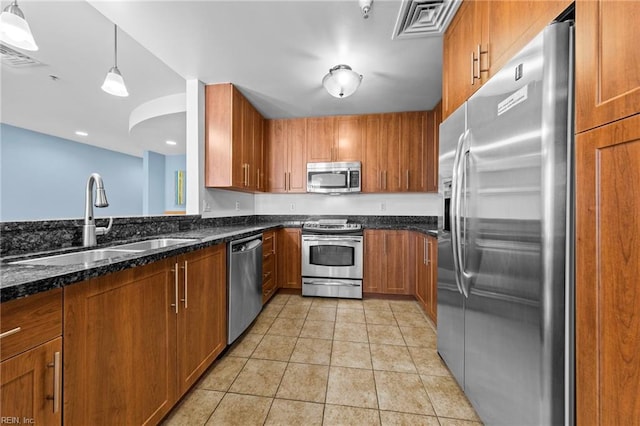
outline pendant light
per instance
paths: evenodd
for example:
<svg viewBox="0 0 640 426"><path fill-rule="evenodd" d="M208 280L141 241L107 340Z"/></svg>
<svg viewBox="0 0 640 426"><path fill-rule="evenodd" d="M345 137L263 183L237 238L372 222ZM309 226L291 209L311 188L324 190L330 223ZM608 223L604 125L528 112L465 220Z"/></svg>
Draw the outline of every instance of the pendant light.
<svg viewBox="0 0 640 426"><path fill-rule="evenodd" d="M363 76L352 70L350 66L341 64L335 66L329 70L329 73L324 76L322 83L329 94L337 98L345 98L351 95L356 91L360 84Z"/></svg>
<svg viewBox="0 0 640 426"><path fill-rule="evenodd" d="M28 24L21 9L18 7L17 0L14 0L10 5L6 7L0 15L0 41L21 49L32 51L37 51L38 49Z"/></svg>
<svg viewBox="0 0 640 426"><path fill-rule="evenodd" d="M107 74L103 84L101 87L103 91L115 96L124 97L129 96L124 80L117 66L117 25L114 25L114 65Z"/></svg>

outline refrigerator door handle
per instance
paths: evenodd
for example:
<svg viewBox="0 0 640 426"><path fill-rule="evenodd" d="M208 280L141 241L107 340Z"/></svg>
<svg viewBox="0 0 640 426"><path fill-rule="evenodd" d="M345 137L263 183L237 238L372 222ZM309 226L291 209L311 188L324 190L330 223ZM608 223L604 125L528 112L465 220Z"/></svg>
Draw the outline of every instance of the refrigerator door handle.
<svg viewBox="0 0 640 426"><path fill-rule="evenodd" d="M460 138L454 162L454 169L452 187L452 201L456 205L452 208L453 212L452 225L452 236L453 256L456 280L460 292L467 298L470 296L465 281L469 280L470 276L464 269L464 262L462 258L462 240L463 236L461 232L462 213L461 204L463 194L462 185L466 191L466 159L469 154L468 142L469 132L467 129Z"/></svg>
<svg viewBox="0 0 640 426"><path fill-rule="evenodd" d="M458 245L459 272L461 276L461 282L463 293L468 299L470 292L471 280L472 276L465 268L466 261L465 263L467 249L467 245L463 246L462 243L462 234L467 238L468 234L466 226L466 219L462 224L463 233L460 233L457 241ZM462 194L467 194L468 180L467 168L469 156L470 153L467 140L465 140L463 149L464 153L461 160L462 178L462 183L460 191L460 210L462 213ZM468 217L466 195L464 198L464 207L465 217ZM458 216L458 220L462 221L460 213ZM458 226L458 232L460 232L460 226Z"/></svg>
<svg viewBox="0 0 640 426"><path fill-rule="evenodd" d="M463 141L465 140L467 131L466 131L459 136L454 159L452 181L452 189L450 215L451 231L451 241L454 272L457 287L459 292L467 297L463 290L462 279L459 272L460 270L459 254L458 250L459 228L459 192L459 175L458 171L461 153L463 146Z"/></svg>

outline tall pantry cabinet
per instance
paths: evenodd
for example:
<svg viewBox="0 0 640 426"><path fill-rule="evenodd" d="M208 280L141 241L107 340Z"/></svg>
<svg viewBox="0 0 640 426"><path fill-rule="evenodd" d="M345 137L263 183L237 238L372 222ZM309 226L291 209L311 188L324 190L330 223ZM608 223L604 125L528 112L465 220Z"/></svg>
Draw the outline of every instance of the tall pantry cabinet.
<svg viewBox="0 0 640 426"><path fill-rule="evenodd" d="M578 0L576 4L576 283L576 413L578 425L634 424L640 416L640 287L637 280L640 275L640 96L640 62L637 44L640 34L637 18L640 14L640 1Z"/></svg>

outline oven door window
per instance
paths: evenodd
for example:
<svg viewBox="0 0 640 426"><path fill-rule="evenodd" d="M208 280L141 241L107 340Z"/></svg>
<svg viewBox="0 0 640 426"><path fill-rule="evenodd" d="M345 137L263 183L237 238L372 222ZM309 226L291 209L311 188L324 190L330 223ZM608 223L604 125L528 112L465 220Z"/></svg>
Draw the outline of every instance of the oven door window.
<svg viewBox="0 0 640 426"><path fill-rule="evenodd" d="M347 176L348 172L344 171L345 172L309 172L308 177L309 183L312 187L321 188L347 188Z"/></svg>
<svg viewBox="0 0 640 426"><path fill-rule="evenodd" d="M334 245L314 245L309 247L309 261L312 265L332 267L339 266L344 266L349 267L354 266L355 260L354 261L355 253L354 247Z"/></svg>

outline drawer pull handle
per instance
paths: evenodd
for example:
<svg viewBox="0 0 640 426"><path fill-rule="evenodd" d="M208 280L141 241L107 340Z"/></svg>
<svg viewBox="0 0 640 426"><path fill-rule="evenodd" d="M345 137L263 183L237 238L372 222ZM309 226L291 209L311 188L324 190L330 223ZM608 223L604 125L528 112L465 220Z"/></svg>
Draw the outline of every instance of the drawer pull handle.
<svg viewBox="0 0 640 426"><path fill-rule="evenodd" d="M54 352L54 359L53 363L46 364L49 368L54 367L54 373L53 396L46 396L47 400L53 400L53 412L58 413L60 409L60 387L61 381L60 362L61 352Z"/></svg>
<svg viewBox="0 0 640 426"><path fill-rule="evenodd" d="M3 338L4 338L17 333L21 331L21 327L16 327L16 328L9 330L0 334L0 339Z"/></svg>

